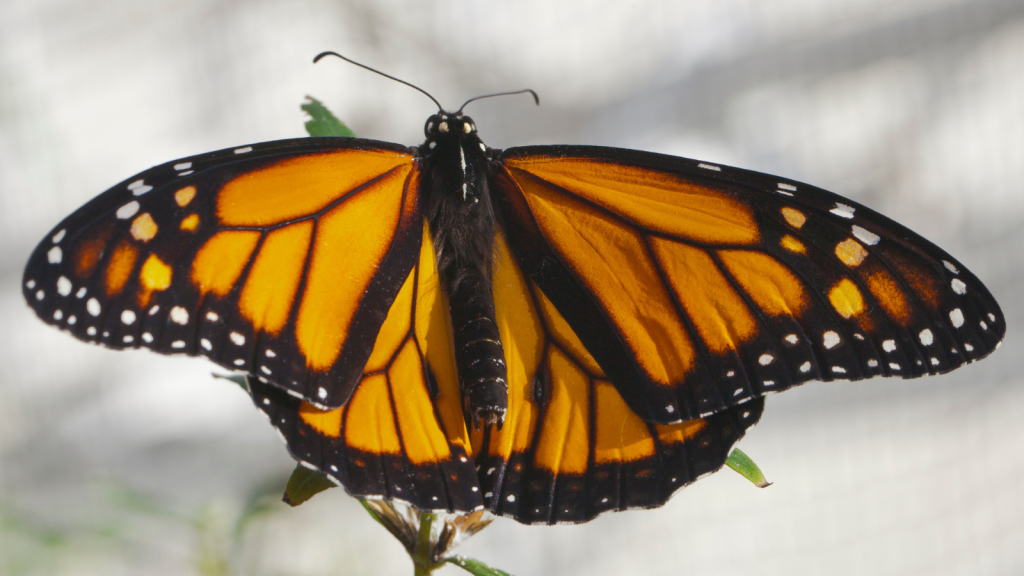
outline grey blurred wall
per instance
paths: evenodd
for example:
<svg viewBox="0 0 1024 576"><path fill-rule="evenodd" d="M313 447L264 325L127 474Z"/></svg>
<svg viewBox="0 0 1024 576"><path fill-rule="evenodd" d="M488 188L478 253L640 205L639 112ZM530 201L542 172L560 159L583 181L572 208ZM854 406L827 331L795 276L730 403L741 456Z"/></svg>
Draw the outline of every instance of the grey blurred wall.
<svg viewBox="0 0 1024 576"><path fill-rule="evenodd" d="M952 252L987 284L1004 308L1010 329L1003 347L989 359L942 377L810 385L768 399L764 418L740 445L776 484L760 491L726 469L677 494L662 510L606 515L585 526L527 527L500 519L462 550L516 574L1024 574L1024 422L1024 344L1019 335L1024 309L1024 4L1017 0L741 0L549 2L397 1L0 0L0 452L0 574L175 574L330 575L409 573L403 550L340 490L329 491L294 511L275 501L293 464L273 431L233 384L211 378L212 365L200 360L112 352L83 344L38 322L22 302L18 283L28 252L58 220L113 183L159 162L228 146L304 135L299 104L307 93L321 99L361 136L418 145L431 102L413 91L337 61L309 62L321 50L334 49L420 85L450 106L481 93L532 87L542 96L540 108L523 97L482 101L470 109L486 141L493 147L548 143L603 144L671 153L783 175L845 194L905 224Z"/></svg>

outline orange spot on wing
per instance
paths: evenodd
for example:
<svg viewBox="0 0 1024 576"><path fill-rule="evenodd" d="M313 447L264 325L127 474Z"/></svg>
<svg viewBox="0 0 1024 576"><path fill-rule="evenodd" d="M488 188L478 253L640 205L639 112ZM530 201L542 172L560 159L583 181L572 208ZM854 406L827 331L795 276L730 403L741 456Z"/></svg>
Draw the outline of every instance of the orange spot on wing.
<svg viewBox="0 0 1024 576"><path fill-rule="evenodd" d="M851 238L849 238L837 244L835 251L836 256L845 264L850 267L858 267L864 260L868 254L861 244Z"/></svg>
<svg viewBox="0 0 1024 576"><path fill-rule="evenodd" d="M712 259L704 250L657 238L651 238L651 244L656 257L662 265L671 286L682 305L710 350L720 353L737 348L740 343L754 335L757 328L756 321L744 301L717 267Z"/></svg>
<svg viewBox="0 0 1024 576"><path fill-rule="evenodd" d="M313 221L304 221L271 231L260 248L241 294L239 305L243 316L252 322L255 329L277 335L287 322L300 281L313 229Z"/></svg>
<svg viewBox="0 0 1024 576"><path fill-rule="evenodd" d="M175 201L180 207L184 207L188 205L196 195L196 190L195 186L187 186L175 192Z"/></svg>
<svg viewBox="0 0 1024 576"><path fill-rule="evenodd" d="M203 295L211 292L223 296L230 292L246 265L260 238L260 233L255 231L224 231L218 233L208 240L198 252L193 262L191 280Z"/></svg>
<svg viewBox="0 0 1024 576"><path fill-rule="evenodd" d="M806 223L806 216L799 210L789 207L781 207L781 212L788 224L794 228L799 229Z"/></svg>
<svg viewBox="0 0 1024 576"><path fill-rule="evenodd" d="M123 289L128 280L135 265L138 253L138 249L131 242L126 239L121 241L114 250L107 267L105 282L108 296L119 294Z"/></svg>
<svg viewBox="0 0 1024 576"><path fill-rule="evenodd" d="M905 326L910 322L911 311L905 295L895 279L886 271L880 267L876 267L867 274L867 281L868 289L889 316Z"/></svg>
<svg viewBox="0 0 1024 576"><path fill-rule="evenodd" d="M74 252L75 273L78 278L83 279L91 275L100 260L113 233L114 224L100 225L93 233L76 245Z"/></svg>
<svg viewBox="0 0 1024 576"><path fill-rule="evenodd" d="M702 430L706 427L707 423L706 419L697 419L670 425L655 425L659 440L663 443L668 444L682 443L694 437Z"/></svg>
<svg viewBox="0 0 1024 576"><path fill-rule="evenodd" d="M419 464L444 461L451 457L447 441L438 424L434 414L434 406L429 396L424 376L423 366L415 345L411 340L407 340L405 345L396 357L388 372L389 379L395 390L394 404L406 454L412 464Z"/></svg>
<svg viewBox="0 0 1024 576"><path fill-rule="evenodd" d="M696 358L693 346L639 233L633 229L529 174L513 169L541 230L568 265L595 296L618 328L637 361L653 382L665 385L684 381Z"/></svg>
<svg viewBox="0 0 1024 576"><path fill-rule="evenodd" d="M350 400L344 433L346 442L351 447L376 454L399 454L401 449L398 433L394 419L386 377L382 374L364 377Z"/></svg>
<svg viewBox="0 0 1024 576"><path fill-rule="evenodd" d="M806 247L797 239L789 235L785 235L782 239L780 243L785 249L795 253L804 254L806 253Z"/></svg>
<svg viewBox="0 0 1024 576"><path fill-rule="evenodd" d="M194 231L198 227L200 220L198 214L191 214L182 220L180 226L180 230L190 231Z"/></svg>
<svg viewBox="0 0 1024 576"><path fill-rule="evenodd" d="M170 286L172 278L172 268L166 264L154 254L150 254L143 264L139 275L139 279L142 290L139 295L139 301L141 306L147 305L151 296L152 292L165 290Z"/></svg>
<svg viewBox="0 0 1024 576"><path fill-rule="evenodd" d="M807 296L802 283L789 269L769 255L751 251L733 250L722 250L719 254L725 267L759 308L774 316L781 315L798 316L807 306Z"/></svg>
<svg viewBox="0 0 1024 576"><path fill-rule="evenodd" d="M515 180L522 185L521 175L524 171L599 204L649 229L706 243L749 244L759 239L759 231L751 210L747 205L718 190L691 182L670 174L609 162L577 158L539 159L514 158L506 161Z"/></svg>
<svg viewBox="0 0 1024 576"><path fill-rule="evenodd" d="M131 235L138 241L147 242L155 236L158 230L158 226L149 213L143 213L135 218L132 223L130 230Z"/></svg>
<svg viewBox="0 0 1024 576"><path fill-rule="evenodd" d="M386 253L397 231L402 210L402 189L411 168L403 167L357 193L319 219L307 281L296 323L297 344L306 358L307 366L314 370L325 370L331 367L339 355L351 322L381 260ZM406 204L415 203L415 181L410 181Z"/></svg>
<svg viewBox="0 0 1024 576"><path fill-rule="evenodd" d="M217 195L217 214L222 224L240 226L264 226L314 214L348 193L399 166L403 175L408 172L412 159L410 155L387 151L344 150L336 152L306 155L281 161L265 168L245 173L226 184Z"/></svg>
<svg viewBox="0 0 1024 576"><path fill-rule="evenodd" d="M611 383L604 381L597 381L595 388L595 421L596 425L595 444L595 462L599 464L611 461L618 462L631 461L654 455L655 451L654 441L647 426L626 404L619 393Z"/></svg>
<svg viewBox="0 0 1024 576"><path fill-rule="evenodd" d="M299 417L308 425L321 434L328 437L335 438L339 437L341 432L341 424L345 406L330 410L322 410L305 401L300 404L299 411Z"/></svg>
<svg viewBox="0 0 1024 576"><path fill-rule="evenodd" d="M844 318L848 318L861 313L864 309L864 304L862 296L856 285L850 280L844 278L831 289L828 295L830 301L835 310Z"/></svg>
<svg viewBox="0 0 1024 576"><path fill-rule="evenodd" d="M589 451L589 429L590 413L589 383L585 374L555 347L548 354L548 365L551 378L551 390L544 416L539 440L536 447L535 460L537 466L545 468L556 474L564 473L581 474L587 470Z"/></svg>

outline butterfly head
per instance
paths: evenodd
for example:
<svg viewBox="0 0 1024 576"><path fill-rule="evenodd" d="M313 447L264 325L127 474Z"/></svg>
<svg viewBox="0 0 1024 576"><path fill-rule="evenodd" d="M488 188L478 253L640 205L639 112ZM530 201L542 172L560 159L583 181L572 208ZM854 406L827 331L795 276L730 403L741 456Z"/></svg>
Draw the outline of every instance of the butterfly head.
<svg viewBox="0 0 1024 576"><path fill-rule="evenodd" d="M486 146L482 144L477 131L475 123L469 116L465 116L460 112L452 113L443 111L432 115L427 120L424 127L426 140L421 150L425 155L429 155L436 151L452 146L460 146L464 145L468 148L486 150Z"/></svg>

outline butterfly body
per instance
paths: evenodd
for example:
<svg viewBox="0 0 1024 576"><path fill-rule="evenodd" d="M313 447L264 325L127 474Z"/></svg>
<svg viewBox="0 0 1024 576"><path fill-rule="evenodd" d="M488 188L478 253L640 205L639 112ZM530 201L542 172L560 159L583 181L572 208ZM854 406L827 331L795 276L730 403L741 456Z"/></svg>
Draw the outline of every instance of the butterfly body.
<svg viewBox="0 0 1024 576"><path fill-rule="evenodd" d="M92 344L206 357L223 367L247 373L253 401L271 420L295 458L361 497L403 500L421 509L463 511L485 508L527 523L585 522L606 511L659 507L678 489L723 466L730 449L761 416L765 396L808 381L941 374L991 354L1006 333L1004 316L983 283L940 248L865 206L812 186L756 172L646 152L582 146L541 146L494 151L482 144L473 121L457 113L438 113L427 120L425 144L415 148L356 138L308 138L255 144L167 162L117 184L60 222L33 251L23 277L23 297L42 320Z"/></svg>
<svg viewBox="0 0 1024 576"><path fill-rule="evenodd" d="M466 412L474 424L502 424L507 405L507 373L500 336L495 320L491 272L494 254L495 218L487 182L488 150L479 137L473 120L459 113L442 112L430 117L425 124L426 141L416 152L424 174L424 210L432 235L438 270L449 299L457 369Z"/></svg>

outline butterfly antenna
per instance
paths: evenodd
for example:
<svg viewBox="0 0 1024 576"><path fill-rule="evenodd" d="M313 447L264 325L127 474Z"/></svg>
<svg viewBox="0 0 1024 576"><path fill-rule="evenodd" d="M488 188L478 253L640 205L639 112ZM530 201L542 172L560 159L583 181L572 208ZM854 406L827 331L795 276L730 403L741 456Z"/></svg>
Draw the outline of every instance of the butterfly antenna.
<svg viewBox="0 0 1024 576"><path fill-rule="evenodd" d="M437 106L439 111L443 111L443 108L435 98L423 89L408 82L382 72L373 68L350 59L335 52L331 51L325 51L316 56L312 62L316 63L324 57L329 55L337 57L347 62L408 86L422 93L432 100Z"/></svg>
<svg viewBox="0 0 1024 576"><path fill-rule="evenodd" d="M479 96L467 100L460 108L457 113L461 113L465 106L474 101L482 99L500 96L521 94L524 93L529 93L533 96L536 105L539 105L539 97L533 89L525 89L523 90L498 93Z"/></svg>

